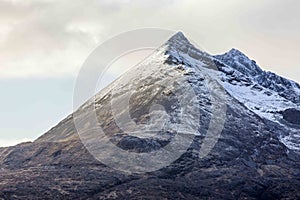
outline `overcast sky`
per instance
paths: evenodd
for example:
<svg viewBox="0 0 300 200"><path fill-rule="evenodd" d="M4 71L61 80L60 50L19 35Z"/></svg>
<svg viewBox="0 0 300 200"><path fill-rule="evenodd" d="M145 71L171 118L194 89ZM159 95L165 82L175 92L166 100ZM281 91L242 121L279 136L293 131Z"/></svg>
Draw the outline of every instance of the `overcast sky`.
<svg viewBox="0 0 300 200"><path fill-rule="evenodd" d="M298 10L300 6L300 0L254 0L250 1L232 0L159 0L68 0L0 0L0 86L1 90L0 119L0 146L13 144L20 141L36 138L72 111L72 94L74 82L80 66L95 47L112 36L125 31L146 27L156 27L182 31L203 49L212 54L224 53L234 47L241 50L258 63L263 69L273 71L281 75L299 82L300 78L300 47L300 14Z"/></svg>

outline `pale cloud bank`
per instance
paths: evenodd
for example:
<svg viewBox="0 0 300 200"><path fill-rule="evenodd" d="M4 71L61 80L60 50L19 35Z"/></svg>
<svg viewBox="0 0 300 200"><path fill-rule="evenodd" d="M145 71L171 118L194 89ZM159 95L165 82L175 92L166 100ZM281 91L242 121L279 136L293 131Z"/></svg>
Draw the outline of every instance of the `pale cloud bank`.
<svg viewBox="0 0 300 200"><path fill-rule="evenodd" d="M183 31L192 39L204 49L213 54L222 53L233 47L240 49L257 61L265 69L271 70L298 81L300 80L299 67L300 25L300 14L298 10L300 2L296 0L258 0L250 1L230 0L226 1L212 0L188 0L184 1L174 0L157 1L143 0L74 0L70 1L62 0L30 0L26 1L16 0L0 0L0 78L66 76L75 76L84 60L96 46L113 35L129 30L144 27L157 27Z"/></svg>

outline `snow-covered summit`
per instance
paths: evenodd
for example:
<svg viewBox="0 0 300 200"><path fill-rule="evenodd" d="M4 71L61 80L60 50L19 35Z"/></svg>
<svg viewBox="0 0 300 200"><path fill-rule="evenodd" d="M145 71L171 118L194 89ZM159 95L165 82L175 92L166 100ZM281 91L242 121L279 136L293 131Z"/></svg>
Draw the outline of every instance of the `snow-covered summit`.
<svg viewBox="0 0 300 200"><path fill-rule="evenodd" d="M214 56L215 58L231 68L235 69L241 73L245 76L251 79L259 85L276 93L280 96L296 104L300 104L300 88L299 84L295 82L282 77L272 72L268 72L261 69L254 60L250 59L250 58L240 51L236 49L231 49L230 51L224 54L220 55Z"/></svg>
<svg viewBox="0 0 300 200"><path fill-rule="evenodd" d="M185 35L181 32L178 32L172 36L167 42L160 47L157 51L162 52L166 57L167 55L166 63L173 64L180 64L194 68L198 65L202 65L204 61L205 62L203 58L208 58L211 60L213 59L209 54L203 51L202 51L189 41Z"/></svg>
<svg viewBox="0 0 300 200"><path fill-rule="evenodd" d="M298 139L300 137L298 128L296 128L292 125L286 122L282 114L284 112L290 108L297 110L300 108L300 88L299 84L295 82L282 77L272 72L267 72L261 69L254 60L252 60L242 52L236 49L232 49L228 52L221 55L214 56L219 67L219 74L222 78L222 83L226 90L234 97L249 109L261 117L269 120L288 128L291 133L287 136L282 136L281 141L287 146L292 149L296 149L300 150L300 145Z"/></svg>
<svg viewBox="0 0 300 200"><path fill-rule="evenodd" d="M185 44L190 44L190 42L189 41L181 31L178 32L171 37L166 43L172 44L173 43L178 43L182 44L187 43Z"/></svg>
<svg viewBox="0 0 300 200"><path fill-rule="evenodd" d="M300 87L296 82L289 80L273 73L264 71L257 63L239 50L233 48L228 52L221 55L214 56L200 50L187 39L182 32L178 32L165 43L159 50L162 54L166 56L166 63L175 66L179 65L184 68L196 72L194 76L199 75L204 72L208 73L212 78L216 78L228 93L246 107L250 110L258 115L262 118L266 119L286 127L290 130L290 135L286 136L283 136L282 140L284 144L293 149L300 149L300 145L295 140L295 138L300 137L297 131L299 130L290 127L283 119L282 112L290 108L299 109L300 105ZM196 78L189 78L192 80L199 80Z"/></svg>
<svg viewBox="0 0 300 200"><path fill-rule="evenodd" d="M224 54L215 56L215 58L216 58L221 61L228 65L237 70L245 75L249 75L254 76L261 74L263 71L256 63L254 60L252 60L245 55L245 54L238 50L233 48L228 52Z"/></svg>
<svg viewBox="0 0 300 200"><path fill-rule="evenodd" d="M128 72L120 79L116 81L96 96L101 99L101 95L106 93L113 88L122 91L132 85L142 82L143 86L151 80L156 80L157 83L166 79L166 75L175 70L184 76L197 94L202 103L210 99L205 86L206 77L209 76L220 83L224 88L230 97L235 99L248 109L262 118L285 127L289 130L290 135L282 136L283 143L290 148L300 150L300 146L295 138L300 137L298 129L291 127L283 119L282 113L286 110L291 108L299 110L300 103L299 99L300 95L300 88L298 84L272 73L263 71L258 65L239 50L234 49L222 55L214 56L200 50L194 45L180 32L178 32L146 59L141 63Z"/></svg>
<svg viewBox="0 0 300 200"><path fill-rule="evenodd" d="M184 53L184 54L188 53L190 49L195 49L195 48L190 42L184 35L182 32L178 32L175 34L163 45L164 51L166 51L166 54L171 54L174 56L180 57L179 56L178 54L180 54Z"/></svg>

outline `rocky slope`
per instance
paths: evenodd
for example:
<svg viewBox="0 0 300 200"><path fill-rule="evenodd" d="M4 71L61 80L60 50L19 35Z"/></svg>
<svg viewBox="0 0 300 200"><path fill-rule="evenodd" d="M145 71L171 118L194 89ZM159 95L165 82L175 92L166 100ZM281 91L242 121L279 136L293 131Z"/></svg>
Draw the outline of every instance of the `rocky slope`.
<svg viewBox="0 0 300 200"><path fill-rule="evenodd" d="M299 199L300 178L299 131L298 115L300 88L298 84L268 72L264 72L256 63L237 50L232 50L224 55L212 56L197 49L179 32L141 63L102 91L67 118L32 143L25 143L12 147L0 149L0 198L7 199L170 199ZM106 166L94 158L83 145L77 133L73 118L78 112L87 116L79 122L88 127L89 111L95 105L99 123L105 133L115 145L131 152L151 152L166 146L175 135L182 132L187 135L193 135L193 140L187 151L170 165L151 172L126 174ZM131 95L129 114L137 124L147 124L150 118L156 124L163 120L151 118L153 104L162 105L169 116L165 124L169 131L158 130L150 134L140 128L134 136L124 133L115 120L124 114L122 110L115 115L110 106L112 101L122 102L133 86L136 91ZM217 143L206 157L200 158L199 153L210 128L210 120L222 121L223 115L214 116L214 110L222 105L226 105L223 128ZM180 109L180 99L176 94L187 90L191 86L197 98L190 99L190 105L196 104L201 116L198 129L192 133L194 123L189 123L196 116L197 112L182 116ZM223 93L213 96L210 91L213 80L225 88ZM171 82L179 77L187 82L179 85ZM171 129L178 124L184 125L181 131ZM214 101L214 98L221 98L224 102Z"/></svg>

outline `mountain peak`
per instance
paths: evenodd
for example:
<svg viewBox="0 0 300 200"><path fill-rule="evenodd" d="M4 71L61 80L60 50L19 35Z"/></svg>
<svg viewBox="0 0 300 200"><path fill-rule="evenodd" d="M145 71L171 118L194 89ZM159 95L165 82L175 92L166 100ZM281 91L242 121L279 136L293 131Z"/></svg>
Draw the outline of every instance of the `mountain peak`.
<svg viewBox="0 0 300 200"><path fill-rule="evenodd" d="M173 35L168 41L179 41L177 40L184 41L188 41L188 40L183 33L184 32L179 31Z"/></svg>
<svg viewBox="0 0 300 200"><path fill-rule="evenodd" d="M170 38L162 47L166 55L169 55L169 58L168 58L170 62L174 62L175 59L177 64L178 63L186 63L188 66L191 58L195 60L201 60L204 56L208 57L209 56L206 52L202 51L192 44L187 38L181 31L179 31Z"/></svg>
<svg viewBox="0 0 300 200"><path fill-rule="evenodd" d="M256 63L254 60L252 60L245 54L239 50L234 48L231 49L231 50L221 55L214 56L214 57L242 73L247 76L255 76L261 74L263 71Z"/></svg>
<svg viewBox="0 0 300 200"><path fill-rule="evenodd" d="M235 48L232 48L229 52L225 53L233 56L235 56L244 57L250 59L245 55L247 54L245 54L239 50Z"/></svg>
<svg viewBox="0 0 300 200"><path fill-rule="evenodd" d="M188 39L187 40L186 36L180 31L178 32L171 37L166 43L167 46L172 46L176 48L179 48L183 46L192 46L192 45Z"/></svg>

